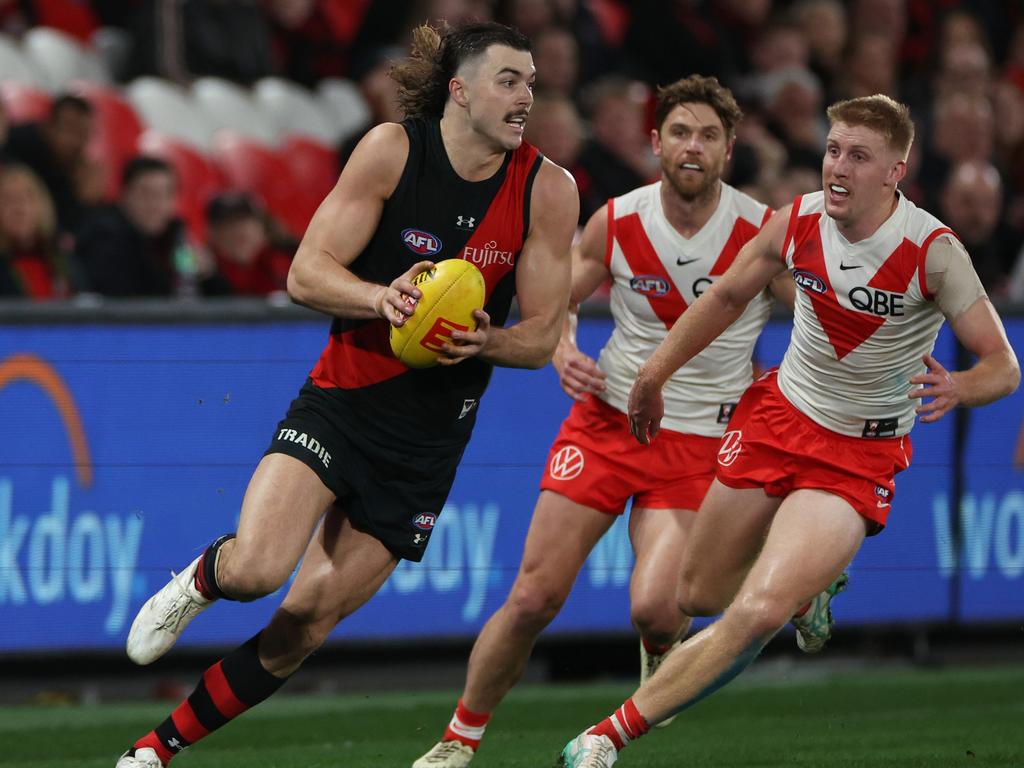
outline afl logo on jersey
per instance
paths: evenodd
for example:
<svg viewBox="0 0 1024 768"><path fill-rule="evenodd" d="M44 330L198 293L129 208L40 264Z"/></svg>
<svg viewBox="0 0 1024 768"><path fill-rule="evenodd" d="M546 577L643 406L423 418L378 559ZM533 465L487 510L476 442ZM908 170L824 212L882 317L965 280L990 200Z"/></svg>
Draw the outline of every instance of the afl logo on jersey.
<svg viewBox="0 0 1024 768"><path fill-rule="evenodd" d="M793 278L797 286L805 291L810 291L822 295L826 294L828 289L823 280L814 274L810 272L802 270L793 270Z"/></svg>
<svg viewBox="0 0 1024 768"><path fill-rule="evenodd" d="M401 236L402 242L412 251L421 256L431 256L436 254L442 249L442 243L439 238L428 232L413 228L408 228L402 231Z"/></svg>
<svg viewBox="0 0 1024 768"><path fill-rule="evenodd" d="M422 530L430 530L436 525L437 516L433 513L419 513L412 521L414 526Z"/></svg>
<svg viewBox="0 0 1024 768"><path fill-rule="evenodd" d="M662 277L654 275L637 275L630 279L630 287L633 291L648 297L659 297L668 293L671 289L671 287L666 279Z"/></svg>

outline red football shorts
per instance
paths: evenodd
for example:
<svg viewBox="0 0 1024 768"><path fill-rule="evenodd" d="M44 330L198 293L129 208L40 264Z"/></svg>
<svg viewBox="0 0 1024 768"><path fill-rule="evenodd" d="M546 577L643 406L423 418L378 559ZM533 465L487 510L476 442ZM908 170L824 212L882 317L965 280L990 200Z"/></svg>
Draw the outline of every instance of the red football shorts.
<svg viewBox="0 0 1024 768"><path fill-rule="evenodd" d="M626 415L592 395L585 401L574 404L551 448L540 489L555 492L579 504L610 514L621 514L630 497L637 508L697 510L715 475L715 459L721 439L661 430L651 446L643 446L631 435Z"/></svg>
<svg viewBox="0 0 1024 768"><path fill-rule="evenodd" d="M791 404L778 389L776 371L770 371L750 386L737 405L721 443L717 459L717 479L731 488L763 488L769 495L782 497L797 489L819 489L843 498L863 517L871 523L869 534L878 533L884 527L895 493L894 475L908 467L912 456L910 436L874 439L841 435L816 423Z"/></svg>

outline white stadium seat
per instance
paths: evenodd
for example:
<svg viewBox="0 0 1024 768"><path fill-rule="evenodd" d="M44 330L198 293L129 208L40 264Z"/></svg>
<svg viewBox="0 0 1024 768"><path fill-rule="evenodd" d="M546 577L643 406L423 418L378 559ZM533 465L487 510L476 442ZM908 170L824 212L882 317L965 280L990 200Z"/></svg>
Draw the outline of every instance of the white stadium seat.
<svg viewBox="0 0 1024 768"><path fill-rule="evenodd" d="M321 103L329 108L338 124L339 135L341 139L346 138L369 122L372 116L370 110L356 84L348 80L333 78L328 78L319 83L317 90Z"/></svg>
<svg viewBox="0 0 1024 768"><path fill-rule="evenodd" d="M279 78L263 78L255 84L253 92L257 104L274 125L279 138L296 136L308 138L333 146L341 139L341 131L333 113L316 99L311 92L294 82Z"/></svg>
<svg viewBox="0 0 1024 768"><path fill-rule="evenodd" d="M24 52L18 42L6 35L0 34L0 77L6 80L47 88L49 84L45 75Z"/></svg>
<svg viewBox="0 0 1024 768"><path fill-rule="evenodd" d="M147 127L169 135L205 152L212 148L214 129L204 111L197 106L187 91L163 79L152 77L141 77L129 84L125 91L128 99Z"/></svg>
<svg viewBox="0 0 1024 768"><path fill-rule="evenodd" d="M53 92L64 90L71 81L78 79L97 80L104 83L110 82L110 78L101 57L96 53L84 47L75 39L55 29L44 27L34 27L25 34L22 45L26 55L45 76L45 85Z"/></svg>
<svg viewBox="0 0 1024 768"><path fill-rule="evenodd" d="M211 77L202 77L193 83L191 90L195 102L207 117L214 129L229 129L239 134L269 145L275 145L277 141L277 132L269 117L260 110L247 90L227 80Z"/></svg>

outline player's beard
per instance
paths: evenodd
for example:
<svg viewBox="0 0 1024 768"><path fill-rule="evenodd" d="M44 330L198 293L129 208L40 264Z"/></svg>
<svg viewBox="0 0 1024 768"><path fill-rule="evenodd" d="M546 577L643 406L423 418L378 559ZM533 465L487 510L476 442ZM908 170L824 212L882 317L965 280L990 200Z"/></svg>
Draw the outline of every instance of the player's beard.
<svg viewBox="0 0 1024 768"><path fill-rule="evenodd" d="M704 168L703 173L703 179L697 184L681 184L678 178L679 173L671 173L666 170L664 174L675 192L680 198L688 203L700 202L713 198L717 193L717 188L720 181L720 168Z"/></svg>

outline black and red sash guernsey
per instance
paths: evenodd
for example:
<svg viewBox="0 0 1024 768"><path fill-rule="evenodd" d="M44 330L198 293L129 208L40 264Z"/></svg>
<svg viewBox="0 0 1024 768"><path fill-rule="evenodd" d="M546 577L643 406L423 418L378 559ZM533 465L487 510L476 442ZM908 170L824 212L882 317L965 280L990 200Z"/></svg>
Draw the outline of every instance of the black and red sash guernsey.
<svg viewBox="0 0 1024 768"><path fill-rule="evenodd" d="M508 154L497 174L481 182L466 182L453 170L443 144L438 121L412 119L402 122L409 138L409 156L398 186L384 206L380 222L370 242L349 268L364 280L387 285L419 260L466 259L476 264L484 274L487 296L485 307L495 327L505 324L515 290L516 262L528 232L531 188L542 159L537 149L526 143ZM316 385L331 392L348 427L362 431L365 438L423 447L464 445L472 431L478 403L491 375L491 366L473 358L455 366L416 370L408 369L393 356L388 340L389 328L384 320L352 320L335 318L327 346L309 376Z"/></svg>

